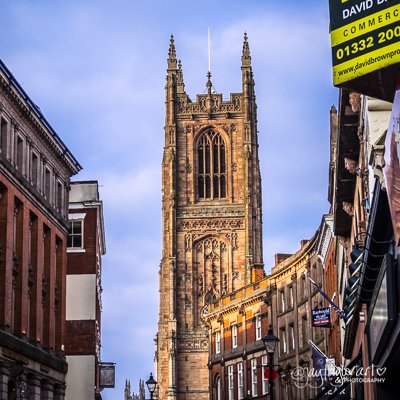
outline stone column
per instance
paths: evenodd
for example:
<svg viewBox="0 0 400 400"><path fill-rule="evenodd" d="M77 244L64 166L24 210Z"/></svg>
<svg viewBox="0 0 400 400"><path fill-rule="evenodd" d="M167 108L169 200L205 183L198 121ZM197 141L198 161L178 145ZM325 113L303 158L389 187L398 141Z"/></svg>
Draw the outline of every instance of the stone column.
<svg viewBox="0 0 400 400"><path fill-rule="evenodd" d="M0 365L0 400L8 400L8 387L9 373L9 368L5 365Z"/></svg>
<svg viewBox="0 0 400 400"><path fill-rule="evenodd" d="M39 378L35 376L33 376L28 378L28 380L31 392L30 395L30 400L41 400L41 382Z"/></svg>
<svg viewBox="0 0 400 400"><path fill-rule="evenodd" d="M65 396L65 392L66 386L65 384L56 384L54 390L54 400L64 400Z"/></svg>
<svg viewBox="0 0 400 400"><path fill-rule="evenodd" d="M54 400L54 386L51 382L44 380L43 382L42 380L41 393L41 400Z"/></svg>

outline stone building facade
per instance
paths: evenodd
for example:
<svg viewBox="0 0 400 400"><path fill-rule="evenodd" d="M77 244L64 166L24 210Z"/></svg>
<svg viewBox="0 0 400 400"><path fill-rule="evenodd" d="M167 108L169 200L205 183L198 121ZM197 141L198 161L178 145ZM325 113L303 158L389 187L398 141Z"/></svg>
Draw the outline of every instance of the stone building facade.
<svg viewBox="0 0 400 400"><path fill-rule="evenodd" d="M263 277L262 238L261 184L258 154L257 123L254 84L248 40L245 34L242 56L242 87L240 92L231 94L228 101L223 100L222 95L213 91L210 72L208 73L205 94L197 95L194 102L186 95L181 64L177 59L173 36L170 41L166 86L165 144L162 165L162 256L159 273L160 291L160 302L158 332L156 342L157 377L160 400L169 399L205 400L209 398L208 385L208 330L201 318L207 305L227 294Z"/></svg>
<svg viewBox="0 0 400 400"><path fill-rule="evenodd" d="M276 254L276 263L268 276L227 294L209 305L203 313L203 319L209 333L209 378L210 400L268 399L270 395L269 381L265 373L268 368L269 361L262 339L268 332L270 326L279 341L272 363L277 374L273 384L274 398L282 400L296 399L307 400L314 397L322 390L324 383L309 376L308 380L304 378L315 367L312 355L313 345L324 353L328 352L327 339L337 333L335 324L325 327L312 327L312 311L328 306L315 285L307 278L309 277L321 288L324 284L324 267L331 257L333 235L331 229L332 216L324 216L320 227L312 239L302 241L300 250L293 254ZM336 315L331 311L331 322L335 321ZM334 362L339 365L340 357ZM299 367L305 373L299 374Z"/></svg>
<svg viewBox="0 0 400 400"><path fill-rule="evenodd" d="M68 365L66 400L79 400L100 399L99 364L101 360L101 316L102 304L101 299L102 287L101 283L102 271L102 258L105 254L106 250L102 200L100 199L97 181L86 181L82 182L72 182L69 197L69 217L70 226L67 245L66 318L65 354Z"/></svg>
<svg viewBox="0 0 400 400"><path fill-rule="evenodd" d="M270 279L272 290L271 315L271 322L274 329L274 333L279 339L278 354L274 361L278 366L278 376L275 386L275 398L280 400L287 399L309 399L314 397L318 390L316 382L298 380L296 374L292 372L299 367L307 371L314 367L311 354L312 345L310 340L322 351L326 353L325 328L312 327L312 310L322 308L323 304L323 299L316 287L308 278L308 276L321 288L323 281L323 272L322 265L318 256L318 248L319 230L312 239L301 241L301 249L292 255L276 256L278 263L271 271Z"/></svg>
<svg viewBox="0 0 400 400"><path fill-rule="evenodd" d="M66 364L64 355L65 337L66 278L67 262L66 255L68 224L68 194L70 178L82 168L46 120L40 110L31 100L4 64L0 61L0 273L0 399L8 400L25 396L33 400L53 399L58 400L64 399Z"/></svg>

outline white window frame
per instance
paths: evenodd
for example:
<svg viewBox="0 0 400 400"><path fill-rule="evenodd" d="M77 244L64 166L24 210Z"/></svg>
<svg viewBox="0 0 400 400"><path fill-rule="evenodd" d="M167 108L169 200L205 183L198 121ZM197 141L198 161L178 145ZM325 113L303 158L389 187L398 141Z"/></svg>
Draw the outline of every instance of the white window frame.
<svg viewBox="0 0 400 400"><path fill-rule="evenodd" d="M289 327L289 331L291 343L291 349L294 350L295 348L295 340L294 325L290 325Z"/></svg>
<svg viewBox="0 0 400 400"><path fill-rule="evenodd" d="M229 365L231 366L228 366L228 399L230 400L234 400L234 378L233 365Z"/></svg>
<svg viewBox="0 0 400 400"><path fill-rule="evenodd" d="M232 325L231 331L232 333L232 348L237 348L238 344L238 329L237 325Z"/></svg>
<svg viewBox="0 0 400 400"><path fill-rule="evenodd" d="M86 214L69 214L69 222L72 223L81 222L81 246L79 247L67 247L67 252L71 253L74 252L84 252L85 250L85 222L85 218ZM68 232L68 236L69 238L69 234ZM67 244L68 246L68 242L67 240Z"/></svg>
<svg viewBox="0 0 400 400"><path fill-rule="evenodd" d="M281 312L285 312L286 309L285 304L286 306L285 301L285 293L283 289L280 293L281 301Z"/></svg>
<svg viewBox="0 0 400 400"><path fill-rule="evenodd" d="M252 396L258 396L258 391L257 372L257 359L252 359L251 362L251 373L252 391Z"/></svg>
<svg viewBox="0 0 400 400"><path fill-rule="evenodd" d="M266 356L262 356L262 366L263 364L262 371L262 393L263 395L268 394L269 390L269 382L267 378L265 378L265 372L268 367L268 357Z"/></svg>
<svg viewBox="0 0 400 400"><path fill-rule="evenodd" d="M221 335L220 331L217 331L215 334L215 353L218 354L221 352Z"/></svg>
<svg viewBox="0 0 400 400"><path fill-rule="evenodd" d="M256 319L256 340L260 340L262 336L262 320L261 316L257 316Z"/></svg>
<svg viewBox="0 0 400 400"><path fill-rule="evenodd" d="M221 393L221 378L219 375L216 380L216 400L222 400Z"/></svg>
<svg viewBox="0 0 400 400"><path fill-rule="evenodd" d="M243 375L243 364L242 362L237 364L237 373L238 391L238 400L242 400L244 397Z"/></svg>
<svg viewBox="0 0 400 400"><path fill-rule="evenodd" d="M294 307L294 297L293 286L289 286L289 301L290 307Z"/></svg>
<svg viewBox="0 0 400 400"><path fill-rule="evenodd" d="M282 348L282 353L285 354L287 353L287 344L286 331L285 329L281 329L281 341L282 345L281 350Z"/></svg>

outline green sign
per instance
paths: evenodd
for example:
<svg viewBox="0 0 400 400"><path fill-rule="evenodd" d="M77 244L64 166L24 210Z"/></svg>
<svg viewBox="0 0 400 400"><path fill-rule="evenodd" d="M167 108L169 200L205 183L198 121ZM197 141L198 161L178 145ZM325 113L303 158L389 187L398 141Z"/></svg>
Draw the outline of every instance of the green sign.
<svg viewBox="0 0 400 400"><path fill-rule="evenodd" d="M400 0L330 0L330 22L334 85L338 85L361 76L388 66L400 62Z"/></svg>

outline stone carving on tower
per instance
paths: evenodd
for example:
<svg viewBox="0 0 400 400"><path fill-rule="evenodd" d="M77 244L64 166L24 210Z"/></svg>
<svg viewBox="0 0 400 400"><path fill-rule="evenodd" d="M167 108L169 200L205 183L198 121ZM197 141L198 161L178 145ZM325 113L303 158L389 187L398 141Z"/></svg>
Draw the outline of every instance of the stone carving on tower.
<svg viewBox="0 0 400 400"><path fill-rule="evenodd" d="M177 61L174 38L171 36L167 63L166 96L165 141L162 164L162 258L159 271L160 299L159 319L156 343L156 363L159 400L209 400L208 343L207 330L202 321L202 315L207 312L207 305L217 301L224 295L263 277L262 242L261 186L258 152L257 119L253 77L248 39L245 33L242 56L242 91L237 93L231 93L228 101L223 100L222 94L214 93L211 80L211 72L207 74L206 93L197 95L194 102L186 95L181 61Z"/></svg>

